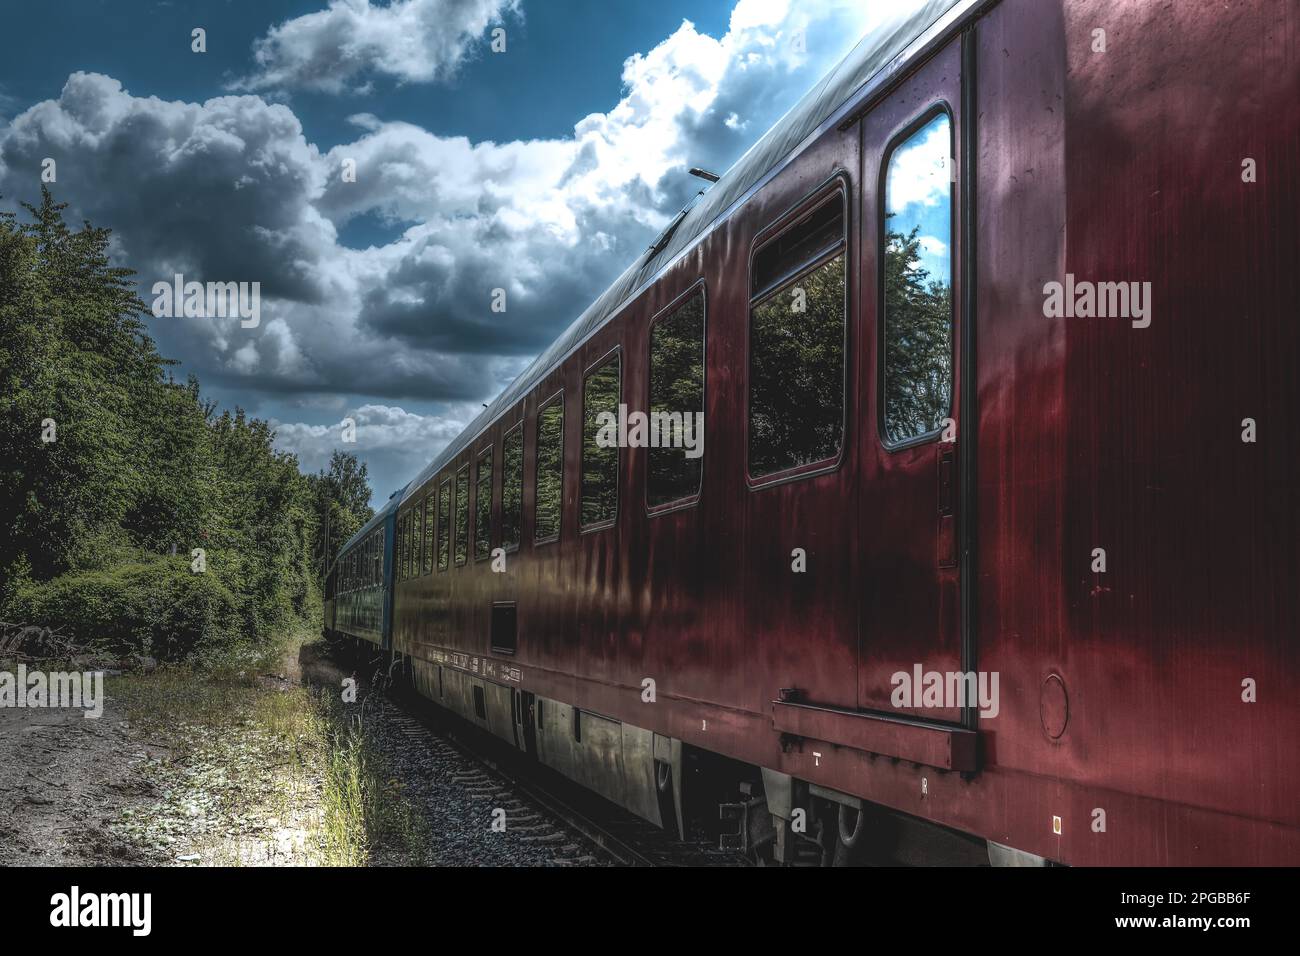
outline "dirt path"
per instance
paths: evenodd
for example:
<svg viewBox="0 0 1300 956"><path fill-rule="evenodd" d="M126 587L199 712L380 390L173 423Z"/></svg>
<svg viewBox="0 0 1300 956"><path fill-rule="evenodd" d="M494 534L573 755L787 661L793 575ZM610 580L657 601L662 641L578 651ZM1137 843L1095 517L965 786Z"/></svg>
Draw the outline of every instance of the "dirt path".
<svg viewBox="0 0 1300 956"><path fill-rule="evenodd" d="M272 673L201 674L176 668L111 677L105 682L103 716L88 720L79 709L0 709L0 866L447 865L567 866L597 863L597 853L451 746L442 745L409 719L381 693L369 696L368 675L356 674L360 699L347 705L338 699L349 670L320 645L306 645ZM511 825L498 832L492 814L506 811Z"/></svg>
<svg viewBox="0 0 1300 956"><path fill-rule="evenodd" d="M153 787L142 766L166 755L164 749L132 739L130 727L110 701L99 719L87 719L81 710L61 708L24 709L0 708L0 865L93 865L147 863L149 856L113 835L109 827L127 807L153 798Z"/></svg>
<svg viewBox="0 0 1300 956"><path fill-rule="evenodd" d="M373 798L382 768L349 763L361 757L340 738L341 726L322 704L321 694L338 694L344 675L320 648L307 647L301 666L296 645L272 671L201 673L177 667L109 676L103 685L103 715L88 720L81 709L0 707L0 866L211 865L305 866L365 863L391 847L371 834ZM400 863L410 858L403 831L391 849ZM393 817L394 794L386 794L384 823Z"/></svg>
<svg viewBox="0 0 1300 956"><path fill-rule="evenodd" d="M313 861L310 843L320 817L320 781L310 757L320 752L317 739L300 741L313 708L304 697L288 697L299 687L296 661L286 661L287 676L234 684L193 675L110 675L104 685L102 716L88 719L80 709L0 707L0 866L206 865L210 864L305 865Z"/></svg>

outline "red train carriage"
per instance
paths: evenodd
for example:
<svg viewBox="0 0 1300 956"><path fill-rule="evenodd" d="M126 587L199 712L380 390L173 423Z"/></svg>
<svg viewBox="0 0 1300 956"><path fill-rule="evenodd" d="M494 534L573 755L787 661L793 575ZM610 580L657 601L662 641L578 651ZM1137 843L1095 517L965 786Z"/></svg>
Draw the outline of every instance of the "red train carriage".
<svg viewBox="0 0 1300 956"><path fill-rule="evenodd" d="M997 862L1092 864L1294 864L1300 861L1297 650L1300 232L1300 7L1290 0L1161 4L1132 0L933 0L868 37L717 183L397 499L391 640L423 694L650 820L672 827L725 810L736 842L766 859L795 860L809 839L843 859L883 840L935 836L923 845L967 860L972 846ZM704 422L706 451L597 440L605 411L631 427L636 412Z"/></svg>

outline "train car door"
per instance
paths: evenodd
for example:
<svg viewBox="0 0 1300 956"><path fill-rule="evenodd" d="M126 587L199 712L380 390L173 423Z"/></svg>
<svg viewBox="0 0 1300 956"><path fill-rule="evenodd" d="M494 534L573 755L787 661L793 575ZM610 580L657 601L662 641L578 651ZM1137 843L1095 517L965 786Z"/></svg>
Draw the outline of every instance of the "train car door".
<svg viewBox="0 0 1300 956"><path fill-rule="evenodd" d="M861 709L932 720L959 721L963 712L945 691L956 683L946 677L963 669L958 540L958 459L961 453L960 362L962 245L960 237L961 38L953 40L883 98L862 119L861 268L862 444L862 482L860 494L861 600L859 635L858 705ZM934 674L944 675L937 694Z"/></svg>

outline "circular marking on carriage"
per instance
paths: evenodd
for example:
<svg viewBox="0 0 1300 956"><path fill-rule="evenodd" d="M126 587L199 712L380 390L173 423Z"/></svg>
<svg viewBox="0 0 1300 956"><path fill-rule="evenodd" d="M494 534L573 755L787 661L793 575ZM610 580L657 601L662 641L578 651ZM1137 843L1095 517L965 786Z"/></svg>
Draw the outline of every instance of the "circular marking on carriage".
<svg viewBox="0 0 1300 956"><path fill-rule="evenodd" d="M1040 693L1040 719L1044 732L1053 740L1059 739L1065 731L1069 716L1068 698L1065 686L1060 676L1052 673L1043 683Z"/></svg>

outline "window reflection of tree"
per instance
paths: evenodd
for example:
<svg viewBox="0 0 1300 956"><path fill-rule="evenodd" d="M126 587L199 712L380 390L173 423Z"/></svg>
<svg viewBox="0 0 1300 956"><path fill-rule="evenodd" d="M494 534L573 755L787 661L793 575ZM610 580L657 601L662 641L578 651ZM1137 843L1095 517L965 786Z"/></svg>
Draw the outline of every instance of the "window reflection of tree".
<svg viewBox="0 0 1300 956"><path fill-rule="evenodd" d="M558 536L560 530L563 465L563 402L557 399L539 412L537 422L537 441L535 524L535 540L541 541Z"/></svg>
<svg viewBox="0 0 1300 956"><path fill-rule="evenodd" d="M668 317L659 321L652 329L650 347L650 410L653 415L660 412L680 413L684 421L693 421L693 416L704 411L704 292L698 292ZM653 507L689 497L699 493L703 458L687 458L684 449L660 447L648 449L647 503Z"/></svg>
<svg viewBox="0 0 1300 956"><path fill-rule="evenodd" d="M918 224L905 235L892 230L887 232L885 250L885 328L884 423L887 442L898 442L937 430L950 409L952 385L952 300L950 283L930 279L930 271L920 266Z"/></svg>
<svg viewBox="0 0 1300 956"><path fill-rule="evenodd" d="M424 512L423 503L419 502L413 510L413 533L411 561L411 577L419 576L421 572L422 552L424 528Z"/></svg>
<svg viewBox="0 0 1300 956"><path fill-rule="evenodd" d="M952 380L952 297L950 261L946 273L938 276L923 265L926 240L935 240L944 251L951 248L951 180L947 170L951 144L950 119L942 113L927 122L891 153L886 181L886 222L883 249L883 290L882 423L885 442L893 444L937 431L951 408ZM920 233L928 221L927 236Z"/></svg>
<svg viewBox="0 0 1300 956"><path fill-rule="evenodd" d="M523 428L516 428L504 438L503 445L502 534L502 547L508 549L519 546L521 536L523 497Z"/></svg>
<svg viewBox="0 0 1300 956"><path fill-rule="evenodd" d="M616 357L585 378L583 398L583 442L581 484L581 523L583 527L612 520L616 517L619 450L616 444L609 447L601 447L596 440L601 424L599 420L600 413L607 412L617 416L620 394L620 359Z"/></svg>
<svg viewBox="0 0 1300 956"><path fill-rule="evenodd" d="M423 502L425 515L423 537L423 553L422 574L430 574L433 568L436 518L436 494L430 493Z"/></svg>
<svg viewBox="0 0 1300 956"><path fill-rule="evenodd" d="M493 458L491 448L477 459L475 502L476 517L475 524L475 559L487 558L490 552L492 477Z"/></svg>
<svg viewBox="0 0 1300 956"><path fill-rule="evenodd" d="M443 482L439 490L438 523L438 571L446 571L449 565L450 545L450 480Z"/></svg>
<svg viewBox="0 0 1300 956"><path fill-rule="evenodd" d="M756 477L832 458L840 449L843 427L845 305L845 258L842 252L811 271L784 284L751 309L750 340L749 472Z"/></svg>
<svg viewBox="0 0 1300 956"><path fill-rule="evenodd" d="M408 512L402 519L399 542L400 558L400 577L404 580L410 577L409 556L410 526L410 513Z"/></svg>
<svg viewBox="0 0 1300 956"><path fill-rule="evenodd" d="M460 565L465 564L468 558L468 530L469 468L467 463L459 469L456 476L456 494L455 517L456 530L455 541L455 564Z"/></svg>

